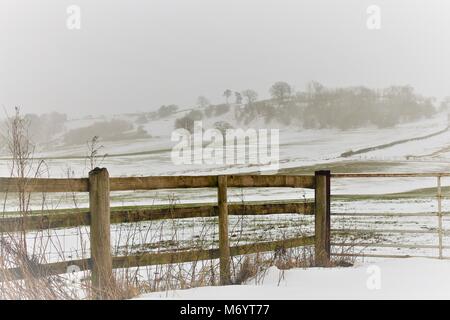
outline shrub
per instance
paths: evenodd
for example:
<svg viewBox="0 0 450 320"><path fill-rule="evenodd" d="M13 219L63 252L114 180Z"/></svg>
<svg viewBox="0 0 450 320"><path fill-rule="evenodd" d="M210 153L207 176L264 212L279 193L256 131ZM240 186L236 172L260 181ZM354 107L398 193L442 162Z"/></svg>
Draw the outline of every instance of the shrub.
<svg viewBox="0 0 450 320"><path fill-rule="evenodd" d="M64 142L69 145L74 144L81 144L85 143L95 136L102 137L103 140L115 140L119 139L125 132L133 129L133 125L129 122L124 120L114 119L110 121L101 122L97 122L89 126L80 128L74 129L65 134L64 138Z"/></svg>
<svg viewBox="0 0 450 320"><path fill-rule="evenodd" d="M157 117L161 119L161 118L165 118L171 115L177 111L178 110L178 106L173 104L169 105L163 105L158 109L157 113Z"/></svg>
<svg viewBox="0 0 450 320"><path fill-rule="evenodd" d="M191 132L193 132L194 126L194 122L203 119L203 114L201 111L197 110L193 110L181 118L176 119L175 124L175 128L178 129L180 128L185 129Z"/></svg>

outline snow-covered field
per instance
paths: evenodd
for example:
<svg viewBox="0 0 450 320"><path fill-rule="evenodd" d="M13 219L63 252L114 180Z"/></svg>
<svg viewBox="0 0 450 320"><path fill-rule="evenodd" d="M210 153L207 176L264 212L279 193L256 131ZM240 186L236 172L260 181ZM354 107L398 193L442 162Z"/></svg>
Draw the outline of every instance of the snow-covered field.
<svg viewBox="0 0 450 320"><path fill-rule="evenodd" d="M350 268L317 268L280 270L272 266L258 284L251 280L243 285L238 285L215 287L204 287L191 289L152 293L141 295L136 299L188 299L219 300L260 299L264 300L327 299L450 299L450 261L424 258L409 258L378 261L377 263L366 263Z"/></svg>
<svg viewBox="0 0 450 320"><path fill-rule="evenodd" d="M255 129L263 128L280 130L280 169L291 169L322 164L325 168L331 163L350 161L372 161L383 162L378 169L384 171L400 170L407 171L411 169L423 171L449 170L448 155L450 144L450 131L424 140L413 141L378 150L345 158L340 155L347 151L376 146L400 140L423 136L442 130L447 127L447 115L439 114L433 118L400 125L393 128L380 129L376 128L363 128L343 131L334 129L314 130L307 130L294 127L282 127L277 124L264 125L255 120L249 127ZM174 129L174 122L178 115L166 119L151 121L143 126L152 137L138 140L102 141L103 148L100 153L109 155L99 164L108 168L111 176L131 176L232 173L253 171L256 169L247 165L175 165L171 159L171 149L178 141L171 141L171 134ZM68 146L54 144L51 151L37 148L35 158L45 158L48 168L48 174L53 177L66 177L68 167L72 171L74 176L86 176L88 170L85 158L87 154L86 145ZM223 116L204 120L203 128L211 128L214 122L228 120L237 128L241 127L230 119L231 112ZM70 128L76 128L96 121L95 120L72 120L66 125ZM0 161L0 176L9 176L8 162L4 159ZM411 155L415 161L404 163ZM128 119L122 115L115 118Z"/></svg>

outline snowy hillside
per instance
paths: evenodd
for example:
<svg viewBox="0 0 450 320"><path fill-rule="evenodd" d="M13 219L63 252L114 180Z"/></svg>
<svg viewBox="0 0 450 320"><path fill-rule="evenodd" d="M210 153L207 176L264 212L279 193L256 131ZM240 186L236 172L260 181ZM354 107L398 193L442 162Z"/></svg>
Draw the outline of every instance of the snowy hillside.
<svg viewBox="0 0 450 320"><path fill-rule="evenodd" d="M404 170L408 170L408 166L421 161L433 161L432 166L427 166L427 170L446 170L450 149L450 130L426 139L407 142L384 148L347 157L342 157L343 153L390 143L400 140L404 140L429 135L447 128L447 114L440 113L430 119L400 124L394 127L381 129L373 127L343 130L335 129L304 129L294 125L285 126L275 121L268 124L258 117L246 125L237 122L232 108L227 113L202 119L203 129L214 128L214 123L225 122L236 128L252 128L257 130L261 128L280 130L280 169L287 169L338 162L361 161L381 161L387 163L395 161L402 163L410 159ZM120 176L127 175L205 174L216 172L226 172L230 173L254 171L256 169L245 165L223 166L211 165L192 165L186 166L173 164L170 157L170 151L177 141L171 141L171 134L175 129L174 125L176 120L190 111L186 110L161 119L150 119L144 123L137 123L141 114L130 115L130 114L107 116L99 118L68 120L65 125L65 131L56 136L51 148L38 146L34 158L45 158L49 166L51 176L59 177L69 164L75 175L85 175L85 159L88 152L86 143L75 145L66 145L61 141L64 134L75 129L88 127L100 121L123 120L131 124L133 133L139 127L147 133L148 137L137 139L117 139L113 141L100 138L102 147L99 153L108 155L101 164L109 168L112 175ZM0 164L0 174L7 174L7 163L5 155Z"/></svg>

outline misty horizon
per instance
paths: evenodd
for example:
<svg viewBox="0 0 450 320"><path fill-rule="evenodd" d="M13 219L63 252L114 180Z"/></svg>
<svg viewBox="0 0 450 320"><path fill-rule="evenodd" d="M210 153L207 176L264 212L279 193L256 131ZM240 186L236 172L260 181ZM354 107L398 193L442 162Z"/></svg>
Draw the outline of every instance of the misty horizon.
<svg viewBox="0 0 450 320"><path fill-rule="evenodd" d="M81 30L67 30L66 25L68 1L52 1L32 2L6 0L0 5L0 107L9 111L19 105L24 112L40 114L55 111L75 116L154 111L162 105L175 104L183 107L194 106L198 96L205 96L214 104L224 103L223 92L227 89L238 91L254 89L261 99L269 98L269 87L276 81L287 81L296 91L303 90L309 81L317 81L328 87L365 86L371 88L381 88L393 85L411 85L419 94L440 99L450 94L446 86L450 79L449 45L444 32L436 32L450 27L450 4L443 1L376 1L382 10L382 26L380 30L368 30L366 26L367 15L366 10L372 1L348 1L344 4L327 1L192 1L153 1L135 6L115 1L78 1L81 11Z"/></svg>

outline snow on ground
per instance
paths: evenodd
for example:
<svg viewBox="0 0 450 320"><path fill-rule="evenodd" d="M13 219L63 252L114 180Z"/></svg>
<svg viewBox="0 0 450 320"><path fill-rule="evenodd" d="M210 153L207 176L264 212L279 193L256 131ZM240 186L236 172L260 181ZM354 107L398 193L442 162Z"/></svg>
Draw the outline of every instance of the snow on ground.
<svg viewBox="0 0 450 320"><path fill-rule="evenodd" d="M391 159L405 160L405 158L409 156L420 157L426 157L439 156L441 149L448 150L450 143L450 131L446 131L441 134L422 140L411 141L399 144L388 148L371 151L364 154L364 156L358 159Z"/></svg>
<svg viewBox="0 0 450 320"><path fill-rule="evenodd" d="M348 268L322 268L294 269L282 271L273 266L269 269L260 284L256 284L251 281L244 285L239 285L216 287L204 287L191 289L152 293L141 295L136 299L194 299L218 300L241 299L264 299L268 300L289 299L450 299L450 261L424 258L400 259L382 260L376 263L367 263Z"/></svg>

